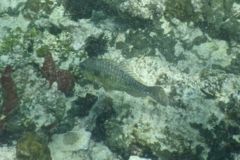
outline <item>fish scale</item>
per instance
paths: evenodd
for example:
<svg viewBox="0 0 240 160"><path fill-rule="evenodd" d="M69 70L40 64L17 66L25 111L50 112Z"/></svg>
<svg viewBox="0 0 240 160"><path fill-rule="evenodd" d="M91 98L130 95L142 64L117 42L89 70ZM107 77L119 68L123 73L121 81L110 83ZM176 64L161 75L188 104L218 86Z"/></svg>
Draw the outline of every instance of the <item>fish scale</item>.
<svg viewBox="0 0 240 160"><path fill-rule="evenodd" d="M168 96L167 96L162 88L158 86L147 86L143 84L137 80L127 71L122 67L116 63L112 62L113 61L103 59L89 58L84 61L80 64L80 68L82 73L86 79L96 82L107 90L115 90L127 92L129 94L136 97L144 97L148 96L163 105L167 105L168 103Z"/></svg>

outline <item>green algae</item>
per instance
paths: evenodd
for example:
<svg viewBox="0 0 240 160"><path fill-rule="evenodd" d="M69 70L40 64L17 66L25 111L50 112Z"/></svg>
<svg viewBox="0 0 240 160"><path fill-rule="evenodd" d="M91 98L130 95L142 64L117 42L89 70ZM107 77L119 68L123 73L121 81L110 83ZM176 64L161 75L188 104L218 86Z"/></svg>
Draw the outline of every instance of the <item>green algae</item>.
<svg viewBox="0 0 240 160"><path fill-rule="evenodd" d="M52 159L50 153L50 151L47 145L42 138L37 135L36 133L32 133L28 132L29 133L25 133L17 142L16 149L16 154L18 159L21 160L50 160Z"/></svg>
<svg viewBox="0 0 240 160"><path fill-rule="evenodd" d="M66 60L69 55L71 55L71 54L76 52L73 47L72 45L73 41L73 35L67 32L65 33L64 33L58 38L56 38L56 42L55 45L53 45L50 47L55 49L53 50L57 52L60 54L60 58L62 57L63 59L61 60Z"/></svg>
<svg viewBox="0 0 240 160"><path fill-rule="evenodd" d="M19 56L26 57L30 57L30 55L28 55L28 53L33 52L33 47L34 39L40 35L42 33L35 29L34 27L27 30L28 31L24 31L20 28L18 27L14 29L10 29L8 33L2 38L2 42L0 45L0 55L10 55L19 54Z"/></svg>
<svg viewBox="0 0 240 160"><path fill-rule="evenodd" d="M2 43L0 45L0 54L2 55L12 53L14 52L14 47L19 46L19 47L23 47L23 44L21 42L22 36L22 32L24 32L20 29L22 28L17 28L15 29L10 31L8 35L7 35L2 39Z"/></svg>
<svg viewBox="0 0 240 160"><path fill-rule="evenodd" d="M43 57L50 53L50 50L48 45L44 45L42 46L36 50L36 53L38 57Z"/></svg>

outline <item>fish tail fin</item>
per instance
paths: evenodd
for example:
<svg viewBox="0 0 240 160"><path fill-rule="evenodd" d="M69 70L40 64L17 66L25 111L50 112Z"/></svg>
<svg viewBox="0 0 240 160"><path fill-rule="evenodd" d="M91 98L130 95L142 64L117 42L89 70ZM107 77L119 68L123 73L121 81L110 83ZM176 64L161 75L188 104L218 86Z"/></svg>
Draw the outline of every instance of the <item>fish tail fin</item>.
<svg viewBox="0 0 240 160"><path fill-rule="evenodd" d="M168 96L165 92L162 87L156 86L152 86L150 87L149 88L149 96L153 98L154 100L163 105L167 105L169 104L169 100Z"/></svg>

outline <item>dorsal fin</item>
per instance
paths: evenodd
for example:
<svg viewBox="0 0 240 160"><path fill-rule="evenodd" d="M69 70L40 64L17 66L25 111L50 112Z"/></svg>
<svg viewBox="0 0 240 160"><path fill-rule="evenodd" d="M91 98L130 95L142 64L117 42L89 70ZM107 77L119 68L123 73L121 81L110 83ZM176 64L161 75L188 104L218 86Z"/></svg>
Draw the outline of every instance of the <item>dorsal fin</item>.
<svg viewBox="0 0 240 160"><path fill-rule="evenodd" d="M105 62L116 66L123 71L128 74L133 78L139 82L143 84L144 84L144 83L134 71L130 69L129 65L126 63L126 61L117 62L110 59L101 58L100 60L106 61Z"/></svg>

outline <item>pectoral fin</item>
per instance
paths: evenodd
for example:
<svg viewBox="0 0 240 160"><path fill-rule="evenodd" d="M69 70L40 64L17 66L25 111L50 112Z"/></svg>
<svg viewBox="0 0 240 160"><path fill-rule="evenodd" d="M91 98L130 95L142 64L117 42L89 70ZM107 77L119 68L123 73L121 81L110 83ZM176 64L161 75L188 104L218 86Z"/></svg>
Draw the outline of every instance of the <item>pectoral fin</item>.
<svg viewBox="0 0 240 160"><path fill-rule="evenodd" d="M165 92L162 87L156 86L151 86L153 87L149 87L149 96L153 98L154 100L163 105L167 105L169 104L169 100L168 96Z"/></svg>

